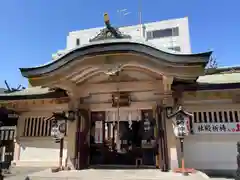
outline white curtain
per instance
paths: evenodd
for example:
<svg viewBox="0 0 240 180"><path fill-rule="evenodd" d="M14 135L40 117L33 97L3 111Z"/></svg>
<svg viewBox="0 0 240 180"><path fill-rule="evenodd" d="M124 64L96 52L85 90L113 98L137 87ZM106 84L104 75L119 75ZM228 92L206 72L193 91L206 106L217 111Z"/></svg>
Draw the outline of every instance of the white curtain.
<svg viewBox="0 0 240 180"><path fill-rule="evenodd" d="M141 111L139 110L120 110L119 113L119 121L140 121L141 119ZM117 121L118 119L117 114L118 116L117 110L113 110L115 111L107 111L106 114L106 120L104 121Z"/></svg>
<svg viewBox="0 0 240 180"><path fill-rule="evenodd" d="M133 110L129 112L129 119L132 121L140 121L141 119L141 111L139 110Z"/></svg>
<svg viewBox="0 0 240 180"><path fill-rule="evenodd" d="M103 131L102 122L101 121L96 121L95 124L95 143L102 143L103 142L102 129Z"/></svg>

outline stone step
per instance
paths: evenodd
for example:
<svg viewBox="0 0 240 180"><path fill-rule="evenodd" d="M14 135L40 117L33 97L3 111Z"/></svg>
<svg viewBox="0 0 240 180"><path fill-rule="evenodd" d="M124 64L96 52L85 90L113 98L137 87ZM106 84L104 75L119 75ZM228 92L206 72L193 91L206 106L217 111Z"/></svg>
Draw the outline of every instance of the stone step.
<svg viewBox="0 0 240 180"><path fill-rule="evenodd" d="M192 174L188 176L184 176L181 174L176 173L172 172L161 172L160 170L152 169L116 169L112 170L106 169L96 170L98 169L92 169L77 171L78 170L65 171L61 171L56 173L52 173L50 169L48 169L43 171L35 173L29 175L29 179L32 180L43 180L48 179L55 180L59 179L66 180L75 180L79 179L84 180L134 180L171 180L175 179L182 180L199 180L210 179L207 175L203 173L198 171L194 174Z"/></svg>
<svg viewBox="0 0 240 180"><path fill-rule="evenodd" d="M12 164L13 166L24 167L47 167L45 168L51 167L58 166L59 162L57 161L13 161Z"/></svg>

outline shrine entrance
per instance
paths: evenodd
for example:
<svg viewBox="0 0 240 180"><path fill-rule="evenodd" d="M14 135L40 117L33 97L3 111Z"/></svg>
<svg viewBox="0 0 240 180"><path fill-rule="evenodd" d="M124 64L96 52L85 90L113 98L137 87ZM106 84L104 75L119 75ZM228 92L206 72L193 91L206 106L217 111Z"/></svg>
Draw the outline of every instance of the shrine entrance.
<svg viewBox="0 0 240 180"><path fill-rule="evenodd" d="M138 168L141 167L149 167L156 168L156 160L158 156L159 148L157 141L156 128L156 120L154 117L153 112L150 108L150 110L123 110L119 112L113 110L114 111L107 111L91 112L90 140L90 145L89 164L92 165L124 166L130 166ZM118 114L119 113L119 118L117 118Z"/></svg>
<svg viewBox="0 0 240 180"><path fill-rule="evenodd" d="M97 35L91 38L89 44L83 45L71 50L66 51L52 62L41 66L28 68L20 68L22 75L28 79L31 86L37 86L48 87L49 97L59 97L61 94L52 96L52 91L64 90L64 94L69 96L68 106L61 106L57 111L61 109L71 112L75 115L71 122L68 122L68 129L67 134L68 140L67 147L68 165L77 169L83 169L92 164L103 164L144 165L155 166L165 171L170 169L169 164L178 161L176 140L172 131L172 127L170 122L166 123L166 108L173 107L182 102L183 93L186 89L185 86L192 84L190 89L195 90L198 77L204 74L204 68L208 62L212 52L208 52L195 54L178 54L164 51L146 42L136 40L129 35L126 35L111 25L108 15L104 15L105 28L100 31ZM120 103L122 93L128 95L126 110L134 109L138 112L130 118L123 112L118 113L118 120L116 121L115 115L111 116L109 110L114 110L117 106L121 111L123 106ZM152 107L159 104L163 107L154 110ZM99 112L90 112L94 110Z"/></svg>

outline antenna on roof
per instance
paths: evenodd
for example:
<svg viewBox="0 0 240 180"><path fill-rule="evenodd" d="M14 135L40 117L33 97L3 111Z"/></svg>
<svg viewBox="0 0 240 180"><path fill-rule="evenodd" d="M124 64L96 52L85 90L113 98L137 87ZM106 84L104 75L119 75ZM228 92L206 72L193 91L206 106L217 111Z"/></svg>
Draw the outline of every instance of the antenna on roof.
<svg viewBox="0 0 240 180"><path fill-rule="evenodd" d="M128 11L129 10L125 8L123 9L117 10L117 12L119 15L120 22L120 26L122 26L121 21L121 19L122 21L124 17L132 13Z"/></svg>

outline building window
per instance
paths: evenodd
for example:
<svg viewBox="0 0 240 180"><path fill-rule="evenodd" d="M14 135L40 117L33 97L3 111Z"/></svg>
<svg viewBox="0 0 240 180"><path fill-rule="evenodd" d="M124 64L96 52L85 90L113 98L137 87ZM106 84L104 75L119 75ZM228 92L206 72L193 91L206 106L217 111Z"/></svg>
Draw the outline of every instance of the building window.
<svg viewBox="0 0 240 180"><path fill-rule="evenodd" d="M239 118L240 111L234 110L229 110L231 111L222 110L224 111L219 111L201 112L193 112L194 123L235 123L240 121Z"/></svg>
<svg viewBox="0 0 240 180"><path fill-rule="evenodd" d="M173 27L175 28L170 28L158 30L150 31L147 32L147 38L148 40L153 39L168 37L179 36L179 28L177 27Z"/></svg>
<svg viewBox="0 0 240 180"><path fill-rule="evenodd" d="M15 136L16 126L4 126L0 127L0 138L1 142L3 140L14 140Z"/></svg>
<svg viewBox="0 0 240 180"><path fill-rule="evenodd" d="M197 123L198 122L197 113L195 112L193 113L194 123Z"/></svg>
<svg viewBox="0 0 240 180"><path fill-rule="evenodd" d="M214 112L213 115L214 117L213 118L214 122L218 122L217 113L218 112Z"/></svg>
<svg viewBox="0 0 240 180"><path fill-rule="evenodd" d="M225 122L228 122L229 119L226 111L224 111L224 118Z"/></svg>
<svg viewBox="0 0 240 180"><path fill-rule="evenodd" d="M236 122L239 122L238 113L237 111L234 111L234 115Z"/></svg>
<svg viewBox="0 0 240 180"><path fill-rule="evenodd" d="M202 117L202 113L200 112L198 112L199 123L202 123L203 121Z"/></svg>
<svg viewBox="0 0 240 180"><path fill-rule="evenodd" d="M208 112L209 120L210 123L214 122L213 121L212 116L212 112Z"/></svg>
<svg viewBox="0 0 240 180"><path fill-rule="evenodd" d="M231 111L229 111L229 120L230 122L234 122L233 116L233 112Z"/></svg>
<svg viewBox="0 0 240 180"><path fill-rule="evenodd" d="M203 112L204 120L204 122L207 122L208 118L207 120L207 113L205 112Z"/></svg>
<svg viewBox="0 0 240 180"><path fill-rule="evenodd" d="M23 136L28 137L44 137L51 136L52 121L50 120L46 120L45 121L46 117L26 117L24 121L24 125Z"/></svg>
<svg viewBox="0 0 240 180"><path fill-rule="evenodd" d="M168 49L175 51L180 52L181 50L180 46L176 46L174 47L168 47Z"/></svg>
<svg viewBox="0 0 240 180"><path fill-rule="evenodd" d="M76 40L76 46L79 46L80 44L80 39L78 37Z"/></svg>
<svg viewBox="0 0 240 180"><path fill-rule="evenodd" d="M51 121L44 121L45 117L27 117L29 118L25 118L25 122L24 127L23 136L32 136L32 137L36 136L40 137L41 136L50 136L51 125Z"/></svg>
<svg viewBox="0 0 240 180"><path fill-rule="evenodd" d="M217 112L219 113L219 122L223 122L223 118L222 113L221 111Z"/></svg>

